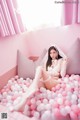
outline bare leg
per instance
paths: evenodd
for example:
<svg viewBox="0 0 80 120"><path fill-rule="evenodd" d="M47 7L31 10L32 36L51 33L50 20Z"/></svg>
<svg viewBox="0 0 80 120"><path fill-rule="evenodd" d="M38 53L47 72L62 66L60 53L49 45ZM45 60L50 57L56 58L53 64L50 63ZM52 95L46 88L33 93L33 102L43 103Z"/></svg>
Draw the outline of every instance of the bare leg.
<svg viewBox="0 0 80 120"><path fill-rule="evenodd" d="M14 105L14 110L19 111L23 111L25 104L27 100L27 98L28 98L39 89L38 88L39 81L42 76L42 70L43 70L41 66L39 66L36 70L35 78L34 78L33 82L30 86L28 90L23 94L21 102L15 106Z"/></svg>
<svg viewBox="0 0 80 120"><path fill-rule="evenodd" d="M43 68L42 73L42 74L44 85L47 89L51 90L53 86L54 87L60 82L57 81L59 77L58 75L56 76L57 75L53 76L50 76L47 71L46 72Z"/></svg>

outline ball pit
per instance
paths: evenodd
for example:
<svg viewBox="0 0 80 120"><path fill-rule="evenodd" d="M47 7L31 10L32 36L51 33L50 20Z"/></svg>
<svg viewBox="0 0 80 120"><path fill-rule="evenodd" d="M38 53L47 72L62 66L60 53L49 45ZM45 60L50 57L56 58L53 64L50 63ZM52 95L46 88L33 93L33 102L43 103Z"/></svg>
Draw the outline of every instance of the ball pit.
<svg viewBox="0 0 80 120"><path fill-rule="evenodd" d="M55 87L53 87L51 91L46 89L42 87L33 95L29 98L27 100L24 109L22 113L27 116L30 117L34 117L38 119L39 120L80 120L80 76L78 75L70 75L72 76L66 75L64 78L60 79L59 80L60 83ZM10 110L12 110L15 104L16 105L22 99L21 95L23 94L21 93L25 93L26 89L27 91L31 83L32 85L32 80L29 78L28 77L25 81L23 78L18 78L20 77L16 76L15 77L9 80L7 84L0 92L0 104L5 105Z"/></svg>

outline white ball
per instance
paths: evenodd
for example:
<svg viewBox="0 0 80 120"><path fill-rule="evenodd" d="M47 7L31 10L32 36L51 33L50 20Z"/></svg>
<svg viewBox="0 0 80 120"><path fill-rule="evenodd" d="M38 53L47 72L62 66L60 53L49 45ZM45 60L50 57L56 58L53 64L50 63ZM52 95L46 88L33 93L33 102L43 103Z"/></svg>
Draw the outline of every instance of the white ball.
<svg viewBox="0 0 80 120"><path fill-rule="evenodd" d="M63 104L63 99L62 98L58 98L57 100L58 104L61 104L59 105Z"/></svg>
<svg viewBox="0 0 80 120"><path fill-rule="evenodd" d="M0 101L3 97L0 93Z"/></svg>
<svg viewBox="0 0 80 120"><path fill-rule="evenodd" d="M44 87L41 87L40 89L40 93L41 91L42 93L47 91L46 90Z"/></svg>
<svg viewBox="0 0 80 120"><path fill-rule="evenodd" d="M35 104L36 102L35 98L32 98L31 101L32 104Z"/></svg>
<svg viewBox="0 0 80 120"><path fill-rule="evenodd" d="M46 104L45 107L46 110L50 110L51 109L51 105L50 104Z"/></svg>
<svg viewBox="0 0 80 120"><path fill-rule="evenodd" d="M62 97L62 94L58 94L57 97Z"/></svg>
<svg viewBox="0 0 80 120"><path fill-rule="evenodd" d="M38 120L40 116L40 113L38 112L34 112L34 118L35 116Z"/></svg>
<svg viewBox="0 0 80 120"><path fill-rule="evenodd" d="M71 107L70 106L66 106L65 109L67 112L68 113L72 112L71 111Z"/></svg>
<svg viewBox="0 0 80 120"><path fill-rule="evenodd" d="M12 84L13 83L12 80L8 80L8 83Z"/></svg>
<svg viewBox="0 0 80 120"><path fill-rule="evenodd" d="M47 99L43 99L43 103L46 104L48 103L48 100Z"/></svg>
<svg viewBox="0 0 80 120"><path fill-rule="evenodd" d="M37 106L37 111L40 111L45 110L45 106L42 102L41 104Z"/></svg>
<svg viewBox="0 0 80 120"><path fill-rule="evenodd" d="M36 105L38 105L42 103L40 102L42 101L38 100L36 101Z"/></svg>
<svg viewBox="0 0 80 120"><path fill-rule="evenodd" d="M66 92L68 93L66 94L71 96L72 94L72 92Z"/></svg>
<svg viewBox="0 0 80 120"><path fill-rule="evenodd" d="M54 104L54 100L52 99L50 99L49 102L49 104L53 105Z"/></svg>
<svg viewBox="0 0 80 120"><path fill-rule="evenodd" d="M7 96L7 92L3 92L5 93L1 94L5 97Z"/></svg>
<svg viewBox="0 0 80 120"><path fill-rule="evenodd" d="M65 83L68 83L69 82L69 78L65 77L64 80Z"/></svg>
<svg viewBox="0 0 80 120"><path fill-rule="evenodd" d="M26 104L23 112L24 114L28 112L26 111L29 111L29 106L27 105Z"/></svg>
<svg viewBox="0 0 80 120"><path fill-rule="evenodd" d="M71 96L69 94L68 96L67 94L66 99L70 101L71 100Z"/></svg>
<svg viewBox="0 0 80 120"><path fill-rule="evenodd" d="M78 103L80 103L80 99L78 99Z"/></svg>
<svg viewBox="0 0 80 120"><path fill-rule="evenodd" d="M80 110L80 102L78 105L78 106Z"/></svg>
<svg viewBox="0 0 80 120"><path fill-rule="evenodd" d="M49 100L53 97L52 96L51 94L48 94L47 97Z"/></svg>
<svg viewBox="0 0 80 120"><path fill-rule="evenodd" d="M8 102L6 105L8 107L12 105L12 104Z"/></svg>
<svg viewBox="0 0 80 120"><path fill-rule="evenodd" d="M13 105L19 104L18 103L18 101L16 100L14 100Z"/></svg>
<svg viewBox="0 0 80 120"><path fill-rule="evenodd" d="M67 110L65 108L61 108L60 111L60 113L64 116L68 115L67 114Z"/></svg>
<svg viewBox="0 0 80 120"><path fill-rule="evenodd" d="M20 93L18 91L14 91L14 95L18 95Z"/></svg>
<svg viewBox="0 0 80 120"><path fill-rule="evenodd" d="M74 81L75 86L78 87L79 84L78 81Z"/></svg>
<svg viewBox="0 0 80 120"><path fill-rule="evenodd" d="M21 81L23 81L23 78L20 78Z"/></svg>
<svg viewBox="0 0 80 120"><path fill-rule="evenodd" d="M13 111L14 109L14 107L13 106L9 106L9 111Z"/></svg>
<svg viewBox="0 0 80 120"><path fill-rule="evenodd" d="M45 98L47 97L47 94L46 93L42 93L42 97Z"/></svg>
<svg viewBox="0 0 80 120"><path fill-rule="evenodd" d="M45 111L43 115L42 113L41 120L52 120L52 116L50 111Z"/></svg>
<svg viewBox="0 0 80 120"><path fill-rule="evenodd" d="M7 95L7 100L11 100L12 97L9 95Z"/></svg>
<svg viewBox="0 0 80 120"><path fill-rule="evenodd" d="M74 94L71 96L72 100L77 100L77 95Z"/></svg>

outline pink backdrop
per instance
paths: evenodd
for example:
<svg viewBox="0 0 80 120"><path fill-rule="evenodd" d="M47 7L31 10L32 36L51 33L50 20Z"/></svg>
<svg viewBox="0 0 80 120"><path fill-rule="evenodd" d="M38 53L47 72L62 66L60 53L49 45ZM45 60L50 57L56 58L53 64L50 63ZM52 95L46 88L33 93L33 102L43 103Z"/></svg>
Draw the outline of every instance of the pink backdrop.
<svg viewBox="0 0 80 120"><path fill-rule="evenodd" d="M72 44L76 39L78 37L80 37L80 25L76 24L74 25L70 25L62 27L56 27L58 28L51 27L38 30L30 32L26 32L22 34L16 36L10 37L0 38L0 75L2 75L8 71L9 70L16 66L17 62L17 49L20 49L23 53L25 55L28 57L32 55L39 56L44 48L48 48L51 45L55 43L57 43L64 51L66 53Z"/></svg>

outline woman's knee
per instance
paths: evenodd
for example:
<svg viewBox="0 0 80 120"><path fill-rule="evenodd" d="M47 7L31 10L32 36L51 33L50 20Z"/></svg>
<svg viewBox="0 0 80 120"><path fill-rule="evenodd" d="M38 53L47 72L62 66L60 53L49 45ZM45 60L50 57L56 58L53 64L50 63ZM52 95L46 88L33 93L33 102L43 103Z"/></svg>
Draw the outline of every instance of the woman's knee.
<svg viewBox="0 0 80 120"><path fill-rule="evenodd" d="M43 67L41 66L39 66L35 69L38 71L42 71L43 69Z"/></svg>

